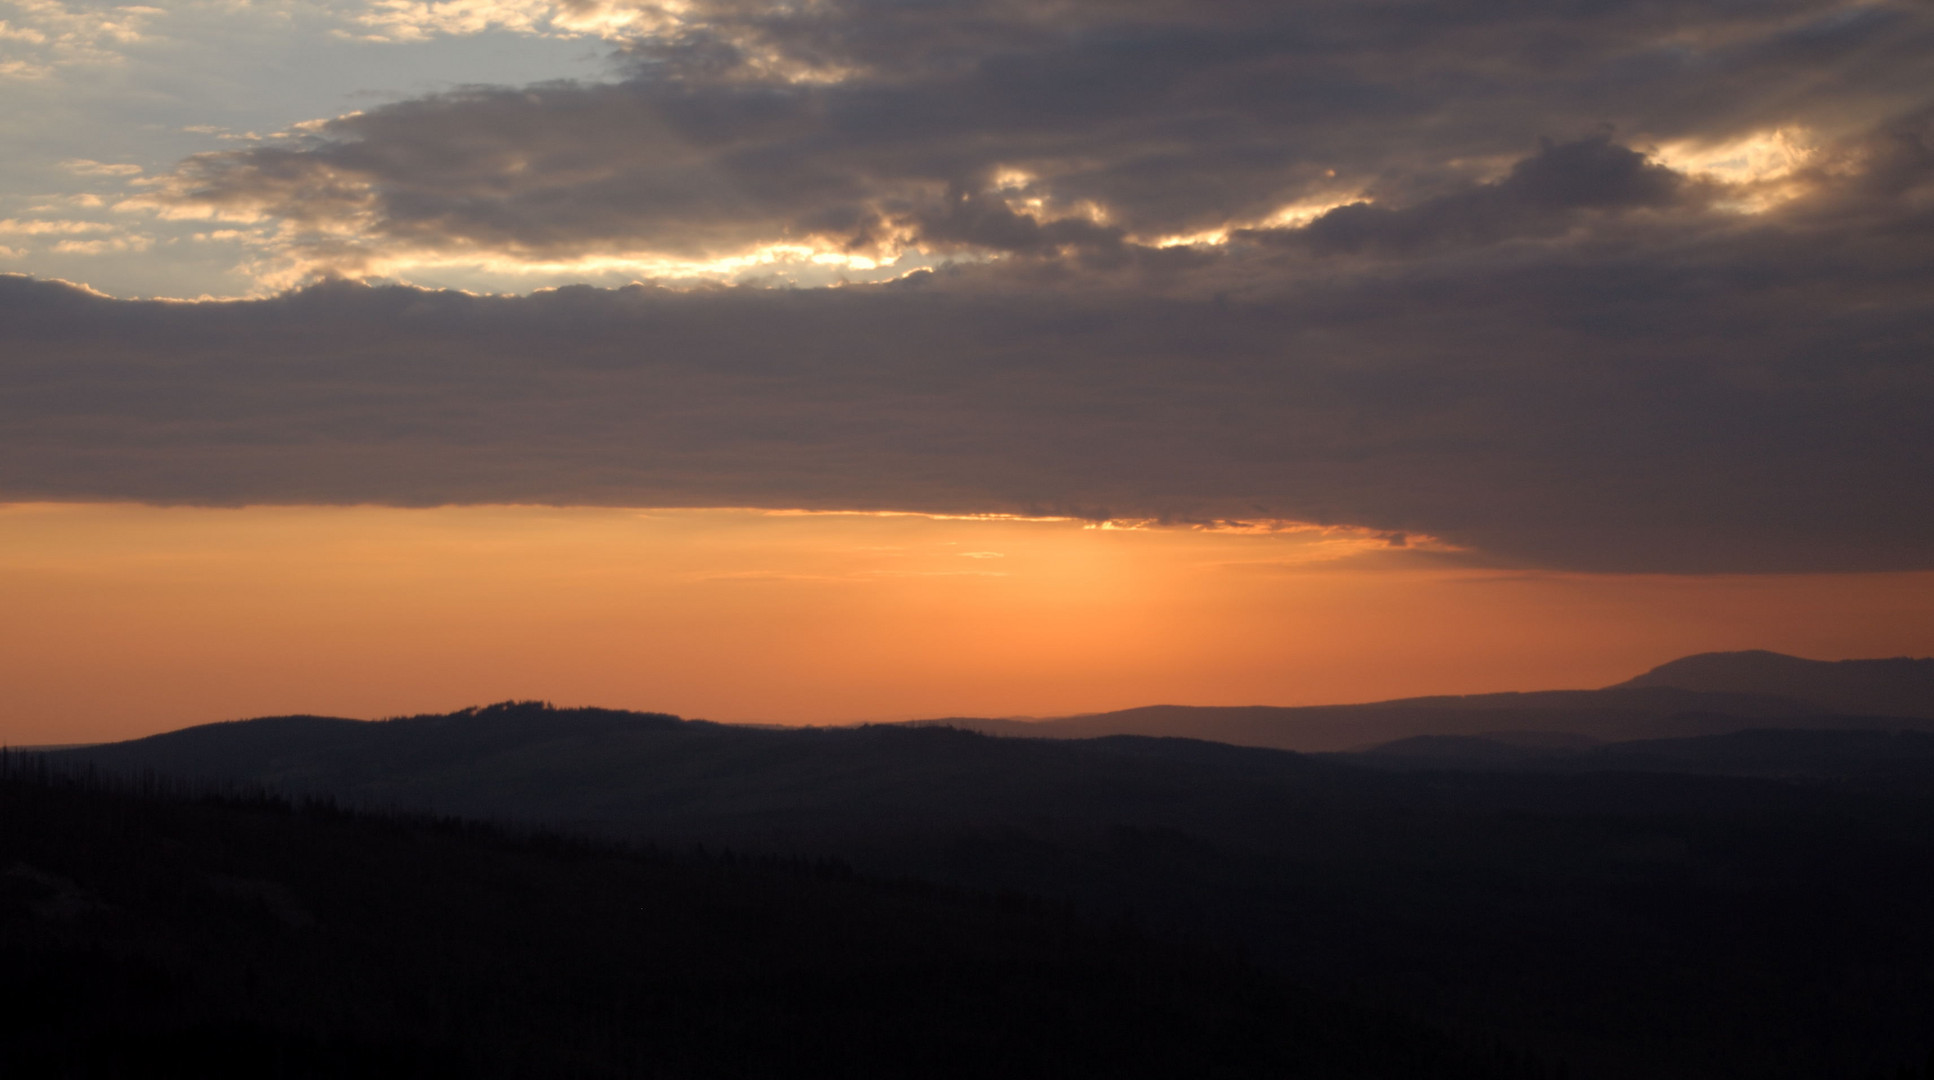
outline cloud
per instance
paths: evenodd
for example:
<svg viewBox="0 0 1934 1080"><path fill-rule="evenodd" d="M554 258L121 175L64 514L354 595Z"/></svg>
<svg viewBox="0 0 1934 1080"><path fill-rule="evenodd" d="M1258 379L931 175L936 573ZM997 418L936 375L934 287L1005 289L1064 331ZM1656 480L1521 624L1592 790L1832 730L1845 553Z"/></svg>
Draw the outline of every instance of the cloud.
<svg viewBox="0 0 1934 1080"><path fill-rule="evenodd" d="M965 265L888 284L829 289L564 289L516 298L328 283L271 299L201 304L120 302L18 277L0 282L0 493L12 498L121 498L197 502L525 502L998 512L1193 521L1276 518L1433 536L1517 565L1660 571L1928 567L1934 560L1934 448L1924 433L1934 398L1934 264L1924 256L1934 228L1934 142L1925 123L1891 128L1857 150L1864 168L1772 214L1742 217L1700 211L1678 180L1604 141L1546 146L1489 185L1441 196L1486 222L1536 222L1529 232L1454 230L1376 251L1233 243L1217 249L1121 250ZM1551 215L1583 215L1560 236L1545 236Z"/></svg>
<svg viewBox="0 0 1934 1080"><path fill-rule="evenodd" d="M1513 565L1659 571L1934 567L1934 442L1925 437L1934 376L1934 9L1892 2L1488 4L1125 0L764 3L694 0L648 28L612 29L627 75L609 83L464 88L346 115L181 163L121 206L185 220L242 221L264 282L323 281L259 300L194 304L121 302L26 278L0 279L0 496L203 502L528 502L1038 514L1183 522L1283 520L1435 538ZM569 288L519 297L350 284L463 264L499 275L614 270L689 284L814 269L853 275L843 288ZM498 10L429 6L420 23Z"/></svg>
<svg viewBox="0 0 1934 1080"><path fill-rule="evenodd" d="M123 58L123 49L142 40L147 23L164 12L151 6L127 5L103 9L66 5L57 0L10 0L6 8L9 18L0 19L0 79L44 80L62 67L119 63Z"/></svg>
<svg viewBox="0 0 1934 1080"><path fill-rule="evenodd" d="M641 265L698 266L785 244L889 264L909 250L944 256L1040 255L1279 227L1297 208L1363 199L1322 226L1332 245L1404 246L1406 237L1558 229L1568 210L1655 207L1679 176L1709 190L1714 205L1762 209L1808 190L1789 168L1780 200L1764 198L1765 173L1737 166L1780 132L1806 132L1824 154L1928 103L1934 79L1934 12L1919 4L1792 0L1761 4L1616 2L1545 9L1441 2L1186 5L1166 2L1037 4L987 0L936 5L847 0L781 5L699 0L682 6L555 8L619 23L630 75L617 83L465 88L322 122L259 145L197 156L163 179L149 201L172 211L275 221L284 281L314 272L408 278L412 266L624 257ZM1589 182L1639 186L1594 194ZM1555 149L1524 162L1541 137Z"/></svg>
<svg viewBox="0 0 1934 1080"><path fill-rule="evenodd" d="M1401 255L1428 247L1481 245L1524 236L1552 236L1576 226L1583 215L1676 208L1694 201L1687 178L1602 135L1564 144L1545 143L1540 152L1517 163L1503 179L1393 210L1360 201L1332 209L1296 228L1237 230L1236 237L1267 243L1303 244L1320 253L1351 253L1372 250Z"/></svg>
<svg viewBox="0 0 1934 1080"><path fill-rule="evenodd" d="M77 175L88 176L118 176L122 177L138 175L143 171L141 166L133 164L102 163L88 159L70 159L61 163L62 167Z"/></svg>
<svg viewBox="0 0 1934 1080"><path fill-rule="evenodd" d="M63 219L9 219L0 219L0 234L27 235L65 235L109 231L112 227L109 223Z"/></svg>
<svg viewBox="0 0 1934 1080"><path fill-rule="evenodd" d="M86 241L68 240L57 242L50 250L59 254L98 255L146 251L153 243L153 238L142 235L134 235Z"/></svg>
<svg viewBox="0 0 1934 1080"><path fill-rule="evenodd" d="M547 37L634 37L678 25L678 5L573 0L564 4L547 0L376 0L349 18L366 39L384 41L415 41L441 35L457 36L502 31Z"/></svg>

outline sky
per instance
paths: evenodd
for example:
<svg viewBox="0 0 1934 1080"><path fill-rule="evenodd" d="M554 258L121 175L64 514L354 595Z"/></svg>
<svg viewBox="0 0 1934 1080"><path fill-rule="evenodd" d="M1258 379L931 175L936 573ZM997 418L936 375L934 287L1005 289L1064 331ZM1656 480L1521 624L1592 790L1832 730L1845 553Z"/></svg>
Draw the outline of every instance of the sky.
<svg viewBox="0 0 1934 1080"><path fill-rule="evenodd" d="M380 716L518 697L792 723L976 713L1046 715L1155 703L1286 704L1615 682L1685 652L1761 646L1825 658L1934 653L1934 9L1922 2L1305 0L669 0L212 0L151 6L0 0L0 592L1 742L87 741L271 711Z"/></svg>

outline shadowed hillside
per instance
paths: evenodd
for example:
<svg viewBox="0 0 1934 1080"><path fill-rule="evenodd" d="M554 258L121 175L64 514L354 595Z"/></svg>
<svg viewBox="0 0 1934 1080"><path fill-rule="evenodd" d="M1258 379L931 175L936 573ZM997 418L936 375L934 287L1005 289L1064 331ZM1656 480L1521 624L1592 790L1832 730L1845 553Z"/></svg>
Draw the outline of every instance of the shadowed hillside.
<svg viewBox="0 0 1934 1080"><path fill-rule="evenodd" d="M1677 739L1637 740L1601 746L1530 745L1507 738L1471 736L1421 736L1338 757L1373 768L1424 771L1609 772L1660 772L1793 780L1865 791L1917 795L1934 793L1934 733L1878 728L1867 730L1762 729Z"/></svg>
<svg viewBox="0 0 1934 1080"><path fill-rule="evenodd" d="M355 814L261 797L197 797L37 778L0 767L0 1074L11 1076L499 1077L1070 1076L1531 1077L1502 1057L1467 1055L1430 1031L1387 1015L1324 1000L1217 955L1087 923L1037 903L863 880L839 865L762 862L698 853L634 852L433 819Z"/></svg>
<svg viewBox="0 0 1934 1080"><path fill-rule="evenodd" d="M1163 934L1221 943L1305 984L1421 1015L1455 1033L1493 1033L1571 1067L1573 1077L1849 1077L1925 1059L1934 992L1934 762L1873 785L1854 777L1725 776L1740 753L1678 741L1591 769L1380 771L1329 758L1187 740L1119 736L1092 740L1000 739L943 727L754 730L646 714L510 705L374 723L291 717L216 725L53 757L129 774L149 769L332 793L354 803L553 823L576 830L668 843L699 841L791 856L839 856L870 875L915 876L983 890L1014 890L1069 902L1094 917L1130 916Z"/></svg>

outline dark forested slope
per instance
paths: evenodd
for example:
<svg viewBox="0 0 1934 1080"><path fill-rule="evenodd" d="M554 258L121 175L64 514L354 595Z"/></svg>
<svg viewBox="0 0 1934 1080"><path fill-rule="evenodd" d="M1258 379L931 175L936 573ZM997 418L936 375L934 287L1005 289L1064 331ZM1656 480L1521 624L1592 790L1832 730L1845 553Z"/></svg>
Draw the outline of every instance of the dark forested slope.
<svg viewBox="0 0 1934 1080"><path fill-rule="evenodd" d="M675 843L698 841L797 856L837 855L863 870L1057 898L1097 916L1131 914L1159 933L1222 942L1295 979L1423 1015L1456 1032L1494 1033L1572 1066L1574 1076L1855 1077L1925 1059L1934 1021L1934 758L1874 786L1857 777L1717 775L1710 761L1787 749L1659 746L1587 769L1369 771L1343 760L1177 739L1007 740L944 728L760 730L606 711L510 705L377 723L294 718L214 726L56 757L125 773L151 769L329 792L352 802L554 823L589 832Z"/></svg>
<svg viewBox="0 0 1934 1080"><path fill-rule="evenodd" d="M1489 1052L1475 1057L1425 1029L1387 1015L1325 1000L1220 956L1089 923L1037 903L866 881L841 868L689 853L628 851L409 816L354 814L266 798L172 796L123 786L24 779L18 766L0 780L0 1076L886 1077L1101 1076L1505 1077L1534 1075Z"/></svg>
<svg viewBox="0 0 1934 1080"><path fill-rule="evenodd" d="M1636 740L1604 745L1567 746L1530 744L1508 737L1458 736L1421 736L1334 758L1374 768L1395 770L1571 773L1644 772L1789 780L1872 794L1934 795L1934 732L1890 729L1889 718L1865 718L1868 729L1825 730L1759 729L1685 738Z"/></svg>

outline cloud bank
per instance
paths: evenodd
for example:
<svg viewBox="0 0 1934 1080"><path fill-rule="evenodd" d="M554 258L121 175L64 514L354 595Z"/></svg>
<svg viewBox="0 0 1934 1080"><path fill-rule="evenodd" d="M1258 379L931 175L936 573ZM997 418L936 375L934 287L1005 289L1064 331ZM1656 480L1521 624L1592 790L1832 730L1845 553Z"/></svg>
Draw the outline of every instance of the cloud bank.
<svg viewBox="0 0 1934 1080"><path fill-rule="evenodd" d="M1169 251L1112 271L988 265L836 290L573 288L511 298L329 283L268 300L192 304L118 301L23 278L0 279L0 489L10 497L106 497L195 502L520 502L857 508L1205 519L1266 516L1429 533L1515 562L1596 569L1729 570L1925 567L1934 548L1934 444L1925 437L1934 391L1926 240L1887 218L1863 235L1837 215L1809 235L1749 229L1703 237L1608 238L1551 249L1503 242L1329 276L1284 271L1312 255L1265 246L1214 258ZM1401 220L1350 234L1424 242Z"/></svg>
<svg viewBox="0 0 1934 1080"><path fill-rule="evenodd" d="M327 280L265 299L187 304L119 301L28 278L0 279L0 496L211 502L534 502L1051 513L1185 520L1280 518L1431 534L1509 563L1602 570L1739 571L1934 567L1934 439L1934 11L1908 3L1238 3L814 0L783 4L704 0L674 8L573 7L618 43L627 74L616 82L462 88L308 126L282 139L188 159L125 209L254 223L268 281L409 277L413 266L631 266L661 283L492 297ZM774 251L850 274L841 288L665 287L773 264Z"/></svg>
<svg viewBox="0 0 1934 1080"><path fill-rule="evenodd" d="M630 76L615 83L466 88L319 123L281 142L191 158L147 202L164 213L278 222L276 249L294 273L399 274L413 265L618 259L697 270L781 244L872 265L908 252L985 256L1213 239L1358 200L1380 208L1482 213L1485 207L1458 193L1498 179L1544 137L1568 144L1610 131L1625 146L1701 162L1715 147L1784 138L1818 169L1846 169L1878 128L1934 103L1934 16L1925 5L1784 0L1754 4L1360 2L1240 3L837 0L776 4L701 0L675 12L639 9L637 37L620 37ZM1523 203L1625 210L1672 203L1664 176L1627 190L1550 187L1581 176L1553 167L1505 178ZM1701 180L1713 202L1765 206L1815 186L1741 161L1708 161ZM615 10L597 6L582 17L617 20Z"/></svg>

